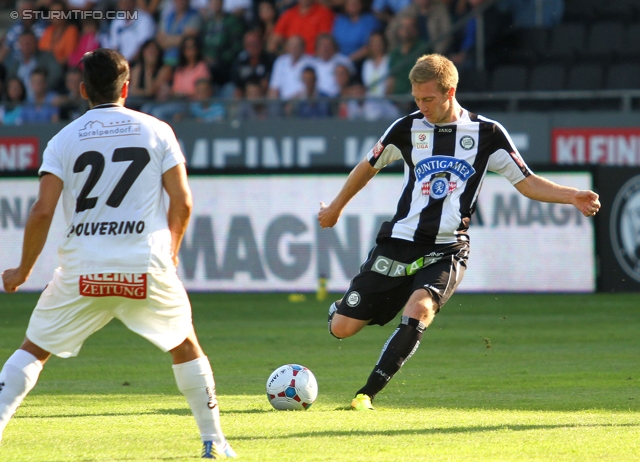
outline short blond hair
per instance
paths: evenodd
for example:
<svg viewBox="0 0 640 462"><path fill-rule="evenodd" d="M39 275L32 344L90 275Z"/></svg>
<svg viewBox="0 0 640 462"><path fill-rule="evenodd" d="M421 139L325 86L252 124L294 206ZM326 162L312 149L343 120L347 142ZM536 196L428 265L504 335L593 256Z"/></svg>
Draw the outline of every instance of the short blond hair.
<svg viewBox="0 0 640 462"><path fill-rule="evenodd" d="M453 62L444 56L437 54L430 54L421 56L411 70L409 74L409 79L412 85L417 84L424 83L435 80L443 93L448 92L450 88L457 88L459 77L458 72Z"/></svg>

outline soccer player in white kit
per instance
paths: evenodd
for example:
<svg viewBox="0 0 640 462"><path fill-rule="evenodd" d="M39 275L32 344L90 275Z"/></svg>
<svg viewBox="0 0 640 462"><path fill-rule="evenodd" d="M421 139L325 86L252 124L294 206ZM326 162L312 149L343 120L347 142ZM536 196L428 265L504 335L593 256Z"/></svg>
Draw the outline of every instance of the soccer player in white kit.
<svg viewBox="0 0 640 462"><path fill-rule="evenodd" d="M64 128L50 140L44 152L40 175L39 194L26 222L20 266L2 272L4 289L11 294L27 280L44 246L57 203L61 195L68 227L58 251L60 266L43 292L32 314L23 344L6 362L0 373L0 440L7 424L27 394L35 385L45 362L53 354L65 358L77 355L85 339L116 317L130 329L172 355L174 375L179 389L186 398L198 425L203 443L202 458L218 459L236 457L222 432L212 369L198 342L192 323L190 302L176 271L179 248L191 214L192 198L186 175L185 160L172 129L167 124L148 115L124 108L124 103L128 93L129 67L125 57L113 50L99 49L84 55L81 93L91 104L87 113ZM169 202L166 208L164 191Z"/></svg>

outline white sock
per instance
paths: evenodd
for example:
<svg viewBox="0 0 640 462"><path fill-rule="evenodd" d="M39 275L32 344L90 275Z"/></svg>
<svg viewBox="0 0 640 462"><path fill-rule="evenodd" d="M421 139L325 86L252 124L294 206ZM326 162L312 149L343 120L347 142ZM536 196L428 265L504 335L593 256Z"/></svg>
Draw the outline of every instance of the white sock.
<svg viewBox="0 0 640 462"><path fill-rule="evenodd" d="M207 357L204 356L185 363L172 365L178 388L187 400L200 431L202 441L212 441L221 446L226 442L220 424L219 409L215 389L215 384L212 370Z"/></svg>
<svg viewBox="0 0 640 462"><path fill-rule="evenodd" d="M35 385L43 366L41 362L29 352L19 349L8 359L0 372L0 441L2 438L2 434L9 421L28 393Z"/></svg>

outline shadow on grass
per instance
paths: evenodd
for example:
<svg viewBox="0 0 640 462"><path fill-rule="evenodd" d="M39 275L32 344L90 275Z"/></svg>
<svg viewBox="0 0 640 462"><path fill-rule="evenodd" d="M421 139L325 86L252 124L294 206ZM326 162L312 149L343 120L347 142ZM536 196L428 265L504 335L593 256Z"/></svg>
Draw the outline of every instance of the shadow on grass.
<svg viewBox="0 0 640 462"><path fill-rule="evenodd" d="M148 415L165 415L192 416L192 411L188 408L182 409L159 409L146 411L118 412L86 413L52 414L41 414L34 412L24 415L17 414L12 418L17 419L48 418L71 418L94 417L122 417ZM222 411L225 415L242 414L260 414L273 412L277 412L270 409L251 409L249 410L236 410Z"/></svg>
<svg viewBox="0 0 640 462"><path fill-rule="evenodd" d="M546 425L513 425L456 427L434 428L391 430L367 430L311 432L295 433L288 435L278 436L272 435L234 436L233 440L285 439L294 438L305 438L353 436L390 436L423 434L421 435L478 433L500 431L513 431L550 430L564 428L607 428L640 427L640 424L628 423L624 424L568 424Z"/></svg>
<svg viewBox="0 0 640 462"><path fill-rule="evenodd" d="M221 414L227 415L242 414L261 414L275 412L273 409L258 409L236 410L226 410L221 407ZM153 414L176 415L191 415L190 409L166 409L162 410L156 410Z"/></svg>

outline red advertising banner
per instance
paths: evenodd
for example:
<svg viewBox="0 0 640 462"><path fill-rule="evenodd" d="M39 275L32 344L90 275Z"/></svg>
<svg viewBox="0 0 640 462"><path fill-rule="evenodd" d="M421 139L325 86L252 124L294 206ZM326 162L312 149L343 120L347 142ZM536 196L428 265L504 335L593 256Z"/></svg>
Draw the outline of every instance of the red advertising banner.
<svg viewBox="0 0 640 462"><path fill-rule="evenodd" d="M0 171L20 171L37 169L40 163L39 154L39 141L38 137L32 136L27 136L23 137L0 137Z"/></svg>
<svg viewBox="0 0 640 462"><path fill-rule="evenodd" d="M595 164L617 166L640 166L640 127L636 128L558 128L552 129L552 162L558 164L570 164L574 165L587 164Z"/></svg>

